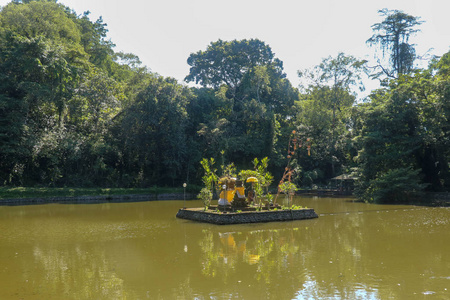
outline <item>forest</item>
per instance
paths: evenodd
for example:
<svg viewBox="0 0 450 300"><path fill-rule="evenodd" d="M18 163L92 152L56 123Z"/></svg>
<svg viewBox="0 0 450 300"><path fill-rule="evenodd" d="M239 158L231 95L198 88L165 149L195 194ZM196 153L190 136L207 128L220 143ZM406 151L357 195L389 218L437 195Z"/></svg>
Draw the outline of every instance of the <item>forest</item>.
<svg viewBox="0 0 450 300"><path fill-rule="evenodd" d="M107 38L107 26L101 17L93 23L87 11L80 15L68 7L51 0L27 1L15 0L0 9L0 186L100 187L180 187L185 181L190 186L201 186L203 171L200 161L204 158L215 158L219 172L221 166L233 163L239 169L251 169L254 158L268 158L270 171L278 182L285 168L288 142L293 130L304 144L310 146L310 154L304 146L293 158L296 173L295 184L305 188L327 185L332 177L349 173L357 178L355 195L367 202L396 202L406 200L411 193L448 191L450 187L449 161L450 153L450 52L429 59L427 68L416 68L417 53L409 38L419 32L422 21L401 11L384 9L379 12L384 20L372 26L373 35L368 37L367 44L381 50L377 66L343 53L325 59L313 69L299 70L298 74L307 84L294 88L283 71L283 64L266 42L256 39L213 41L202 50L196 49L186 58L191 70L183 82L161 76L145 67L136 55L114 51L114 43ZM361 78L364 73L381 83L380 88L372 91L366 99L358 101L354 89L363 88Z"/></svg>

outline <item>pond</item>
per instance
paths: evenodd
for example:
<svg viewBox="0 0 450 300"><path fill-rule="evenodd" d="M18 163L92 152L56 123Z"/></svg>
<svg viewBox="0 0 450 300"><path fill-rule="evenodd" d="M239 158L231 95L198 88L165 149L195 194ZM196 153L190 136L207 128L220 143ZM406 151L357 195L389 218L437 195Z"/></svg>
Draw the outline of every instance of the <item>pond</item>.
<svg viewBox="0 0 450 300"><path fill-rule="evenodd" d="M77 204L52 204L21 206L0 206L0 299L426 299L450 299L450 208L438 208L398 205L372 205L355 202L352 198L297 197L294 204L315 208L320 218L300 221L220 226L194 222L175 218L178 209L183 206L183 201L163 201L124 203ZM201 207L200 201L186 201L186 207Z"/></svg>

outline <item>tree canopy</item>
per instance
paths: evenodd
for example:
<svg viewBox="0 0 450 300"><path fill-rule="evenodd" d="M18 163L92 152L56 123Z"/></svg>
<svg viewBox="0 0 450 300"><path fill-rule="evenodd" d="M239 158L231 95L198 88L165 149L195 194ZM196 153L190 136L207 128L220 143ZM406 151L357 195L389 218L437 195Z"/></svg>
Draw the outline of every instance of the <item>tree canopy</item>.
<svg viewBox="0 0 450 300"><path fill-rule="evenodd" d="M184 79L189 82L193 81L205 87L210 87L217 88L224 84L235 90L239 85L244 76L255 67L260 66L266 66L270 65L278 71L282 73L282 62L278 59L274 58L274 55L270 47L263 42L257 39L245 40L234 40L229 42L220 40L213 42L208 46L206 51L199 51L190 55L187 61L191 68L188 76Z"/></svg>
<svg viewBox="0 0 450 300"><path fill-rule="evenodd" d="M414 62L416 58L415 45L408 43L411 36L420 31L417 26L423 23L419 17L415 17L398 10L393 10L383 9L378 12L385 18L382 22L372 25L372 29L375 33L367 41L368 44L372 46L378 46L381 48L383 56L388 54L390 66L386 67L379 61L378 67L382 69L382 73L392 78L396 78L400 75L410 73L414 67ZM380 73L376 73L377 77Z"/></svg>

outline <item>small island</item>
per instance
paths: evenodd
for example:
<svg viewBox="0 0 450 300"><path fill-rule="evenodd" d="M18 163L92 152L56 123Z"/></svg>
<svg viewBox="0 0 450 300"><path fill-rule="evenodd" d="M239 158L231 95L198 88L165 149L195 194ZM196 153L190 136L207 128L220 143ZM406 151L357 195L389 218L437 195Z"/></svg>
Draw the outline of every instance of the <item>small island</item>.
<svg viewBox="0 0 450 300"><path fill-rule="evenodd" d="M274 222L300 220L317 218L318 216L313 208L287 209L272 209L274 210L263 209L259 211L254 208L243 210L226 212L228 211L221 211L216 207L212 206L206 210L202 208L185 208L179 210L176 216L182 219L186 219L200 222L211 223L221 225L236 224L251 223Z"/></svg>
<svg viewBox="0 0 450 300"><path fill-rule="evenodd" d="M314 209L293 205L292 200L294 194L297 189L295 185L290 181L292 173L289 162L286 171L278 186L278 192L275 198L267 191L269 186L273 180L273 176L267 171L267 165L268 159L265 158L260 161L254 159L254 170L244 170L238 173L239 180L234 174L237 173L233 164L221 169L225 170L223 177L218 178L213 170L214 160L203 159L201 163L205 171L203 178L205 186L200 192L198 196L204 203L204 207L198 208L183 208L179 210L176 216L178 218L221 225L232 224L254 223L288 221L310 219L318 217ZM214 186L219 194L218 205L210 205L213 196ZM280 206L276 201L280 193L286 194L285 204L288 206ZM294 137L293 141L298 142Z"/></svg>

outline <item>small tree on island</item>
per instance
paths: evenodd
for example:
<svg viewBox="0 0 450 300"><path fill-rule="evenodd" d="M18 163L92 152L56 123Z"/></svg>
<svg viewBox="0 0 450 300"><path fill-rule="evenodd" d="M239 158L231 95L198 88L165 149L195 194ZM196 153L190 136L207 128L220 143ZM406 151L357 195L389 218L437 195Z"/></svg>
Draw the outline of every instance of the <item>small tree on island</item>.
<svg viewBox="0 0 450 300"><path fill-rule="evenodd" d="M203 158L201 162L200 162L205 172L204 176L202 178L203 183L205 186L200 192L197 196L198 199L202 200L206 211L210 205L211 201L213 197L213 190L218 178L216 174L217 170L213 168L215 161L212 157L210 160Z"/></svg>
<svg viewBox="0 0 450 300"><path fill-rule="evenodd" d="M286 197L288 200L289 206L292 206L292 200L293 196L298 189L296 185L294 183L287 181L286 181L279 185L279 190L286 195Z"/></svg>
<svg viewBox="0 0 450 300"><path fill-rule="evenodd" d="M212 200L213 194L211 190L205 187L206 188L202 188L200 192L197 196L198 199L202 200L205 210L206 211L210 205Z"/></svg>

